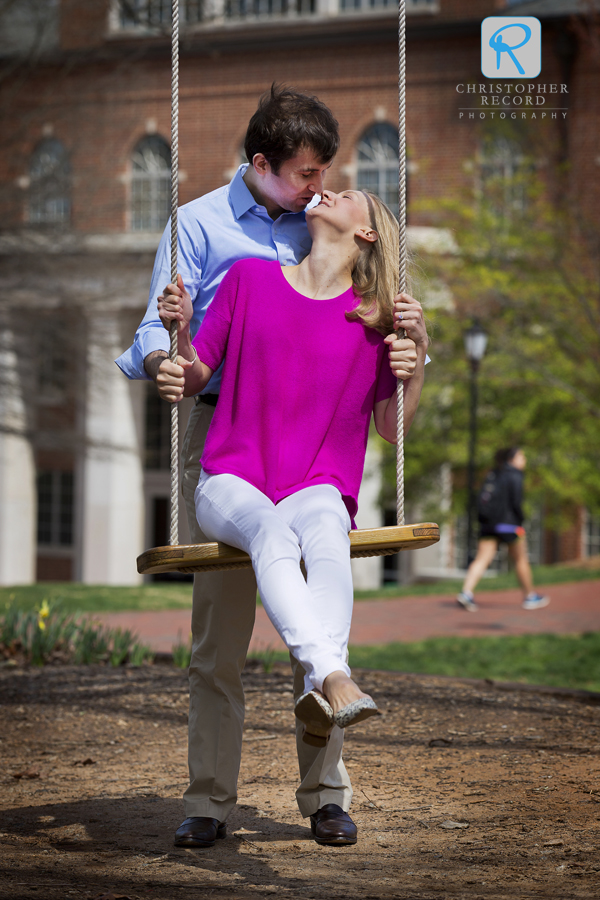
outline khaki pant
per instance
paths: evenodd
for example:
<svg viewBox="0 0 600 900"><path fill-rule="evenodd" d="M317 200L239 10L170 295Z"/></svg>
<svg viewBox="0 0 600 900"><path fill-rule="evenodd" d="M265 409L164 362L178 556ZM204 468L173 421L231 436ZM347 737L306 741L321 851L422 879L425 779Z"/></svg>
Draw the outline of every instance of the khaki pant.
<svg viewBox="0 0 600 900"><path fill-rule="evenodd" d="M192 655L189 673L190 695L188 749L190 784L184 795L185 816L208 816L224 821L236 802L245 708L241 676L254 623L256 604L256 583L251 569L205 572L194 577L192 624ZM347 811L350 806L352 791L348 774L342 761L343 731L335 726L326 748L315 748L302 742L302 726L297 723L296 738L301 783L295 794L301 814L306 818L327 803L336 803ZM205 540L196 520L194 494L200 475L200 458L214 409L200 402L192 411L184 439L182 453L182 487L193 543ZM294 680L294 697L300 696L304 688L304 669L291 657Z"/></svg>

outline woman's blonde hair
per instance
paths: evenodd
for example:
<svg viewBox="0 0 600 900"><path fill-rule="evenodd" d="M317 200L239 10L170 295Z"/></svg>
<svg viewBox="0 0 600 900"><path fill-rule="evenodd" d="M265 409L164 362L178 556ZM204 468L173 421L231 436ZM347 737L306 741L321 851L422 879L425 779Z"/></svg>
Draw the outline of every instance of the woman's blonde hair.
<svg viewBox="0 0 600 900"><path fill-rule="evenodd" d="M346 318L351 321L361 320L367 325L386 335L393 331L393 301L398 292L399 284L399 228L397 219L390 210L377 195L367 191L361 191L367 201L373 230L377 232L379 238L367 246L362 252L352 272L352 278L355 291L361 298L360 304L353 310L346 313Z"/></svg>

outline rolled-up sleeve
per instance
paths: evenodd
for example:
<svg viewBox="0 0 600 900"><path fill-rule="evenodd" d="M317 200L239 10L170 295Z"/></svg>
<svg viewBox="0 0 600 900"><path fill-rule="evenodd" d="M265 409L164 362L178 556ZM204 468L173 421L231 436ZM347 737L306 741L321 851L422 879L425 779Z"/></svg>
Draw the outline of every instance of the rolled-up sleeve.
<svg viewBox="0 0 600 900"><path fill-rule="evenodd" d="M124 374L131 379L148 379L144 366L144 360L150 353L160 350L169 352L170 343L169 334L160 321L158 314L157 302L164 289L171 281L171 258L170 220L162 236L157 252L151 282L148 303L145 315L136 332L133 343L115 362ZM194 314L190 326L193 334L198 329L200 320L195 304L200 290L203 267L203 245L199 246L202 236L201 232L194 234L185 215L180 215L178 226L178 270L194 304Z"/></svg>

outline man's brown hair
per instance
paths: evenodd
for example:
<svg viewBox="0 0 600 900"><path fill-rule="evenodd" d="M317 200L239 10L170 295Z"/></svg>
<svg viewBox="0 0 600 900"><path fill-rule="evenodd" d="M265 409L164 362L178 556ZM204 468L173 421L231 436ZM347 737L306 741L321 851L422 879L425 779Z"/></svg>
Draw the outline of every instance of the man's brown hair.
<svg viewBox="0 0 600 900"><path fill-rule="evenodd" d="M274 174L278 174L281 164L297 155L301 149L307 148L313 151L317 159L323 164L330 162L338 151L340 141L337 121L327 106L317 98L299 92L289 87L273 83L270 89L260 99L258 109L250 120L244 144L246 156L251 164L255 154L262 153L270 164Z"/></svg>

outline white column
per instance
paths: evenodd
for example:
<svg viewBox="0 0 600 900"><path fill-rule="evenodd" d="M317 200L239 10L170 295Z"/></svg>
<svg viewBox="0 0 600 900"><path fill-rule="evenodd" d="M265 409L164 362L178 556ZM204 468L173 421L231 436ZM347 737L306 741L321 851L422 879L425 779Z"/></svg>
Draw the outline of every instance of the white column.
<svg viewBox="0 0 600 900"><path fill-rule="evenodd" d="M379 502L381 487L381 450L373 441L369 440L366 456L364 472L358 499L358 511L355 521L359 529L379 528L383 523L382 511ZM381 557L369 557L351 560L354 588L360 590L375 589L381 587L383 566Z"/></svg>
<svg viewBox="0 0 600 900"><path fill-rule="evenodd" d="M321 16L326 16L328 17L337 16L339 12L341 4L341 0L317 0L315 5L317 14Z"/></svg>
<svg viewBox="0 0 600 900"><path fill-rule="evenodd" d="M85 452L82 468L80 577L83 582L120 585L141 583L136 569L136 558L143 548L143 519L144 507L142 459L139 420L144 384L127 380L112 360L121 352L116 314L91 317L88 324L87 388L85 412Z"/></svg>
<svg viewBox="0 0 600 900"><path fill-rule="evenodd" d="M448 521L448 516L451 507L452 491L452 471L449 463L444 463L436 475L432 477L432 486L428 494L422 497L422 501L412 511L412 522L423 521L424 514L423 509L428 503L433 506L437 505L445 521L440 528L440 541L426 548L409 551L412 563L412 579L420 577L427 578L460 577L460 571L455 569L452 561L451 530Z"/></svg>
<svg viewBox="0 0 600 900"><path fill-rule="evenodd" d="M0 370L2 381L0 388L0 584L5 585L32 583L35 579L36 534L37 502L33 451L27 436L26 410L19 376L17 355L14 348L14 335L10 329L3 328L0 333Z"/></svg>

